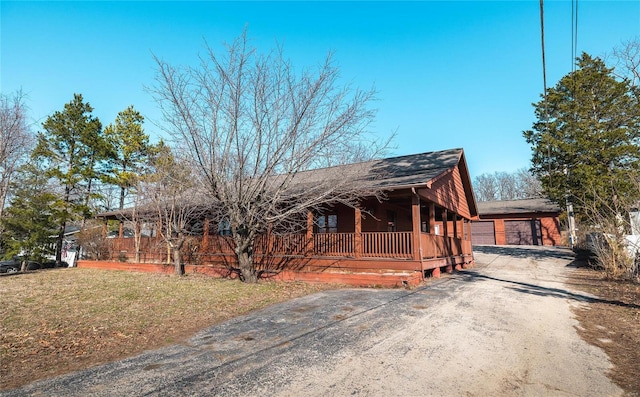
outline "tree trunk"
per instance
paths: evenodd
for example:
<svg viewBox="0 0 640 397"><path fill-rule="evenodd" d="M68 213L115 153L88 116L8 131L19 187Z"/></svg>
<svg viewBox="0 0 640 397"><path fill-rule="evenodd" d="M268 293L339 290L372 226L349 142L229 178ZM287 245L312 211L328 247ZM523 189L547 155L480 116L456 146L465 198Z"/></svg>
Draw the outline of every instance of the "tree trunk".
<svg viewBox="0 0 640 397"><path fill-rule="evenodd" d="M254 238L252 233L235 231L233 235L233 238L235 245L234 251L239 265L241 282L249 283L258 283L258 274L255 268L253 257Z"/></svg>
<svg viewBox="0 0 640 397"><path fill-rule="evenodd" d="M184 238L180 238L177 243L173 247L173 257L175 270L175 274L181 276L185 274L184 264L182 260L182 255L181 250L183 246L186 239Z"/></svg>
<svg viewBox="0 0 640 397"><path fill-rule="evenodd" d="M60 226L58 235L56 241L56 252L55 250L56 256L56 267L60 267L61 266L62 258L62 250L63 246L64 234L66 226L66 222L62 222L61 226Z"/></svg>
<svg viewBox="0 0 640 397"><path fill-rule="evenodd" d="M185 274L184 264L182 262L182 258L181 251L178 249L173 248L173 256L175 271L173 272L177 275L181 276Z"/></svg>
<svg viewBox="0 0 640 397"><path fill-rule="evenodd" d="M140 263L140 258L141 236L141 229L140 222L136 221L135 220L134 227L134 239L135 259L135 263Z"/></svg>
<svg viewBox="0 0 640 397"><path fill-rule="evenodd" d="M248 283L257 283L258 279L257 272L254 266L253 257L250 253L246 251L241 252L237 253L237 257L239 264L241 275L241 281Z"/></svg>

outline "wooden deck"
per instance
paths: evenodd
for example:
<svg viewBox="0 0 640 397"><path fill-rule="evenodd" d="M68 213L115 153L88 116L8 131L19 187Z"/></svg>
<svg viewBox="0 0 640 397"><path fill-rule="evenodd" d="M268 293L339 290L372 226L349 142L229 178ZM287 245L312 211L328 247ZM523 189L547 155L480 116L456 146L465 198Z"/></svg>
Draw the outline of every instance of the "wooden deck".
<svg viewBox="0 0 640 397"><path fill-rule="evenodd" d="M360 233L320 233L311 235L299 234L262 236L255 241L254 257L259 269L276 272L286 270L315 272L320 271L389 272L423 271L439 267L470 263L472 259L472 250L470 241L452 237L420 233L420 239L414 239L413 232L364 232ZM189 265L210 265L228 267L235 267L234 244L229 236L206 236L190 237L183 249L183 261ZM157 238L144 237L140 239L139 263L168 263L169 253L164 242ZM135 240L131 238L115 238L106 240L107 259L133 262L135 257Z"/></svg>

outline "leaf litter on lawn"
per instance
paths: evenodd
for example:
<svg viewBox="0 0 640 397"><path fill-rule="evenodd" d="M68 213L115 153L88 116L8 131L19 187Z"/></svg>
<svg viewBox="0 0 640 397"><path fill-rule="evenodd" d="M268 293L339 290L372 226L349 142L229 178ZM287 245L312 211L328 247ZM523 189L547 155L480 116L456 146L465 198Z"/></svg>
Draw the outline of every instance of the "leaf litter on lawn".
<svg viewBox="0 0 640 397"><path fill-rule="evenodd" d="M581 326L577 329L580 336L587 342L604 350L608 355L613 367L608 375L618 385L624 390L626 396L640 396L640 378L638 374L640 363L640 284L625 281L609 280L604 277L603 273L581 266L570 273L570 286L597 296L596 300L573 310Z"/></svg>
<svg viewBox="0 0 640 397"><path fill-rule="evenodd" d="M0 308L0 390L18 387L36 380L87 368L137 354L145 350L161 347L187 339L199 330L239 315L276 303L323 290L340 288L336 285L265 281L255 284L244 284L236 280L223 280L201 275L190 275L179 277L171 275L72 268L31 272L0 278L0 294L2 301Z"/></svg>

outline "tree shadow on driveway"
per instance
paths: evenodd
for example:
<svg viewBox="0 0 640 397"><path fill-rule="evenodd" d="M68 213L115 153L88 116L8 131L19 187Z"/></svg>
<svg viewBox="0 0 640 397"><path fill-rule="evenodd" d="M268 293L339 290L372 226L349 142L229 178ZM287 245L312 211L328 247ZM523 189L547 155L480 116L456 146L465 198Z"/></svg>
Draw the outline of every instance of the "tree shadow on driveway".
<svg viewBox="0 0 640 397"><path fill-rule="evenodd" d="M575 255L571 250L567 248L544 246L508 246L486 245L473 245L473 252L485 254L505 256L517 258L530 258L536 260L541 260L554 258L570 260L574 259Z"/></svg>
<svg viewBox="0 0 640 397"><path fill-rule="evenodd" d="M585 303L602 303L611 305L636 309L640 309L640 305L631 303L627 303L617 300L611 300L603 299L585 294L572 292L565 289L545 287L529 283L498 278L481 274L475 271L466 271L460 274L461 281L471 282L491 280L506 284L505 287L517 292L541 296L546 296L572 300Z"/></svg>

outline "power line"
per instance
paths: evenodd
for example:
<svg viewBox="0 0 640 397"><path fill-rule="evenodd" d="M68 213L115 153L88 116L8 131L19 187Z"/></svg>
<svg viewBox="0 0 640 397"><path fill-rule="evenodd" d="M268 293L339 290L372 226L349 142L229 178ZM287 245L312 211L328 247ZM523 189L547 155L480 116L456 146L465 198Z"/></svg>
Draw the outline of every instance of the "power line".
<svg viewBox="0 0 640 397"><path fill-rule="evenodd" d="M578 0L572 0L571 31L571 60L572 80L573 86L571 98L573 107L574 117L574 122L572 128L576 128L578 116L577 111L577 93L576 80L578 37ZM570 243L571 248L573 249L576 239L575 230L575 220L573 210L573 206L568 188L567 189L565 199L566 201ZM569 177L569 169L567 163L564 166L565 179Z"/></svg>
<svg viewBox="0 0 640 397"><path fill-rule="evenodd" d="M540 0L540 13L541 35L541 42L542 60L543 82L544 89L543 94L546 100L547 87L546 76L546 70L545 47L544 23L544 0Z"/></svg>
<svg viewBox="0 0 640 397"><path fill-rule="evenodd" d="M543 85L544 121L545 129L548 133L548 120L547 97L546 65L545 46L544 11L544 0L540 0L540 14L541 36L541 45L542 63L543 81ZM547 156L548 169L549 177L551 174L551 160L550 145L547 146L548 151Z"/></svg>
<svg viewBox="0 0 640 397"><path fill-rule="evenodd" d="M578 57L578 0L571 0L571 71L574 72L576 71L576 60Z"/></svg>

